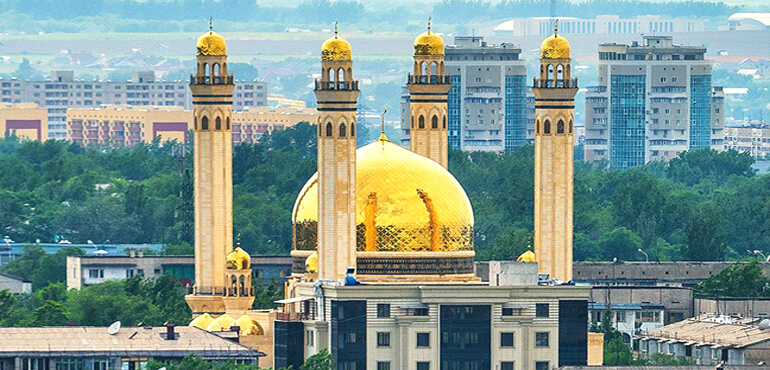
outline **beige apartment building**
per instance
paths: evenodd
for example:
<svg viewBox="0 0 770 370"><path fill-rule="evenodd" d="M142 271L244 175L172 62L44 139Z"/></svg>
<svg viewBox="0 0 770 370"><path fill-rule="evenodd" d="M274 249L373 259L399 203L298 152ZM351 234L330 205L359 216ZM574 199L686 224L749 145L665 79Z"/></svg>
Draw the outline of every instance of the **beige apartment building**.
<svg viewBox="0 0 770 370"><path fill-rule="evenodd" d="M8 136L12 134L22 139L44 141L48 139L48 122L46 110L39 107L33 103L19 103L15 104L7 103L0 103L0 138Z"/></svg>
<svg viewBox="0 0 770 370"><path fill-rule="evenodd" d="M240 111L233 112L233 142L237 144L242 142L251 143L256 143L266 133L276 130L281 130L301 122L307 122L315 125L317 118L317 112L315 108L279 108L257 107L247 107Z"/></svg>
<svg viewBox="0 0 770 370"><path fill-rule="evenodd" d="M148 143L159 137L164 141L176 140L183 143L188 137L188 132L193 126L193 117L190 111L178 106L163 107L151 106L144 106L108 105L97 108L71 108L67 110L67 140L84 146L93 145L106 145L112 147L127 147L136 145L141 142Z"/></svg>
<svg viewBox="0 0 770 370"><path fill-rule="evenodd" d="M754 157L758 158L770 155L770 126L767 125L763 126L737 127L724 127L724 150L735 150L741 152L748 152Z"/></svg>

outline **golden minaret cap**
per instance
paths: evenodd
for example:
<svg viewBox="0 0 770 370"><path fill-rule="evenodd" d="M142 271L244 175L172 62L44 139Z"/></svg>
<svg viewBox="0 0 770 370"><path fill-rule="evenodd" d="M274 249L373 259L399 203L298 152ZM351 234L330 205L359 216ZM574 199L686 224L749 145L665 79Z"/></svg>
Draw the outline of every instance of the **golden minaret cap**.
<svg viewBox="0 0 770 370"><path fill-rule="evenodd" d="M322 45L321 55L323 61L352 61L352 49L349 42L339 36L338 27L338 23L335 21L334 36L326 40Z"/></svg>
<svg viewBox="0 0 770 370"><path fill-rule="evenodd" d="M226 49L226 43L224 38L213 30L213 20L210 18L209 27L209 31L200 37L197 41L197 56L224 56L227 54Z"/></svg>
<svg viewBox="0 0 770 370"><path fill-rule="evenodd" d="M414 42L414 55L444 55L444 43L442 37L431 32L431 18L429 17L427 28L427 31L417 36Z"/></svg>
<svg viewBox="0 0 770 370"><path fill-rule="evenodd" d="M554 34L544 40L541 45L541 59L570 59L570 44L565 38L558 35L558 20L555 21Z"/></svg>

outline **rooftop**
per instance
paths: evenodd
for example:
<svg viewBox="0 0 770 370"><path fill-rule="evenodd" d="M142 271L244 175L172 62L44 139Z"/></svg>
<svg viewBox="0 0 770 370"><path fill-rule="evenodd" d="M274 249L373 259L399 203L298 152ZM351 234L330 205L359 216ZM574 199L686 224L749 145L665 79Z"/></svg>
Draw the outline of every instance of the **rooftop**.
<svg viewBox="0 0 770 370"><path fill-rule="evenodd" d="M707 346L714 348L729 347L741 348L770 340L770 329L763 330L759 328L760 319L754 318L745 318L730 316L722 316L707 314L688 319L656 329L642 335L639 339L653 339L667 343L685 343L686 345Z"/></svg>

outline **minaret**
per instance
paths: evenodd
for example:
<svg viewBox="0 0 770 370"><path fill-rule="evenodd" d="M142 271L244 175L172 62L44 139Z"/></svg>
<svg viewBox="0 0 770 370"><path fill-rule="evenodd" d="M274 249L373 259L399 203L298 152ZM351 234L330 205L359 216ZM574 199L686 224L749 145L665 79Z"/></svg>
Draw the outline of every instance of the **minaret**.
<svg viewBox="0 0 770 370"><path fill-rule="evenodd" d="M356 267L356 109L359 92L357 81L353 80L351 46L347 41L340 37L335 23L335 35L322 44L321 78L315 81L315 93L317 98L318 124L318 156L317 154L319 203L318 232L318 278L336 280L346 275L347 267Z"/></svg>
<svg viewBox="0 0 770 370"><path fill-rule="evenodd" d="M571 79L570 43L556 32L541 44L540 75L534 79L533 90L536 100L535 167L535 232L535 253L539 266L539 271L565 282L572 280L573 246L573 148L574 143L573 124L574 97L578 89L577 79Z"/></svg>
<svg viewBox="0 0 770 370"><path fill-rule="evenodd" d="M445 75L444 62L444 43L442 37L431 32L431 24L429 18L427 30L416 38L414 44L414 60L413 73L409 74L407 84L410 94L410 149L416 153L432 159L447 169L448 163L447 108L447 94L451 86L449 76Z"/></svg>
<svg viewBox="0 0 770 370"><path fill-rule="evenodd" d="M234 88L233 77L227 70L226 44L224 38L212 31L210 25L210 31L200 37L197 42L197 69L195 75L190 77L190 86L193 96L194 134L195 238L195 283L193 294L186 299L194 313L222 313L225 309L222 298L228 285L225 280L226 256L232 249L232 145L231 118L232 96Z"/></svg>

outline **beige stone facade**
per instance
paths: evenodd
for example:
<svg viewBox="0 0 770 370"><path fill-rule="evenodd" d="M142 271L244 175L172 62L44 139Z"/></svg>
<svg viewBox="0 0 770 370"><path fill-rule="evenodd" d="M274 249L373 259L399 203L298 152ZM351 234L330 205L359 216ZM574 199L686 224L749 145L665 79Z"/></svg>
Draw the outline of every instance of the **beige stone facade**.
<svg viewBox="0 0 770 370"><path fill-rule="evenodd" d="M193 128L193 118L190 111L182 107L111 105L107 105L96 108L68 108L67 113L67 125L66 140L85 146L90 145L104 145L112 147L128 147L143 143L149 143L158 138L162 141L176 141L183 144L188 138L188 134Z"/></svg>
<svg viewBox="0 0 770 370"><path fill-rule="evenodd" d="M19 103L15 104L3 103L0 106L0 138L13 134L22 140L31 140L44 141L48 139L48 124L47 111L33 103Z"/></svg>
<svg viewBox="0 0 770 370"><path fill-rule="evenodd" d="M264 134L283 129L293 126L301 122L305 122L313 124L317 122L318 118L317 110L310 108L278 108L256 107L249 107L240 111L233 112L233 125L232 129L233 135L233 141L235 144L244 143L256 143Z"/></svg>
<svg viewBox="0 0 770 370"><path fill-rule="evenodd" d="M442 55L415 55L413 73L409 75L407 84L410 94L410 148L413 152L432 159L447 169L448 165L447 94L451 86L449 78L444 71L444 56L442 51Z"/></svg>
<svg viewBox="0 0 770 370"><path fill-rule="evenodd" d="M750 153L753 157L762 158L766 156L770 156L770 126L756 126L752 127L724 127L724 150L737 150L735 151Z"/></svg>

